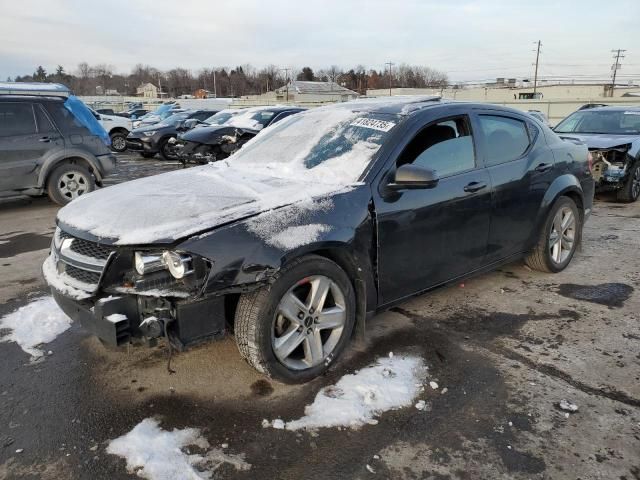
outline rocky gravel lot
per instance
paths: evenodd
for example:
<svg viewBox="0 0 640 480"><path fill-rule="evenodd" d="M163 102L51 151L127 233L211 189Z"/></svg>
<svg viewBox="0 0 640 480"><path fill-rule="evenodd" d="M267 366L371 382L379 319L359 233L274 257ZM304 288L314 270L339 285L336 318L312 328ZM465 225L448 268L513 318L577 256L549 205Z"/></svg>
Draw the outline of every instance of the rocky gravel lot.
<svg viewBox="0 0 640 480"><path fill-rule="evenodd" d="M592 217L585 228L583 245L568 270L554 276L533 272L520 263L418 297L376 317L367 326L367 332L325 376L304 386L285 386L264 379L241 360L231 337L195 348L174 357L174 376L167 373L165 347L111 352L75 325L43 347L47 354L35 361L14 342L0 342L0 478L83 479L134 478L139 469L128 469L124 459L107 451L112 440L126 434L142 421L153 417L164 430L197 428L208 444L190 447L191 455L208 449L208 470L213 478L350 479L381 478L404 479L640 479L640 203L624 206L604 197L597 200ZM411 406L379 414L377 422L356 428L325 428L314 431L293 431L262 427L263 420L299 418L321 388L337 383L341 377L390 354L420 356L428 367L428 375L416 401L423 400L422 410ZM44 198L31 202L0 206L0 317L47 294L38 269L47 254L57 207ZM179 168L176 164L122 154L118 170L108 184ZM560 408L561 400L577 406L577 412Z"/></svg>

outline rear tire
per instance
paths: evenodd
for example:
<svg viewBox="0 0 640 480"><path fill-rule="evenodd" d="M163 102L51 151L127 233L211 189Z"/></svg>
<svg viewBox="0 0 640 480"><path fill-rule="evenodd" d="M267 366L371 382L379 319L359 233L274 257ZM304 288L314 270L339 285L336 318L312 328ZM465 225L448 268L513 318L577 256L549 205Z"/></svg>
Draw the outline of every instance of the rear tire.
<svg viewBox="0 0 640 480"><path fill-rule="evenodd" d="M240 353L249 364L261 373L284 383L304 383L323 373L344 350L349 342L355 321L355 293L349 277L338 265L326 258L315 255L308 255L295 260L281 269L275 276L275 281L259 289L241 296L235 312L235 337Z"/></svg>
<svg viewBox="0 0 640 480"><path fill-rule="evenodd" d="M569 197L561 196L556 202L551 209L535 246L525 259L525 263L531 268L542 272L555 273L562 271L568 266L582 237L582 217L575 202Z"/></svg>
<svg viewBox="0 0 640 480"><path fill-rule="evenodd" d="M122 132L115 132L110 134L111 144L111 149L116 152L121 153L126 151L126 140L127 134Z"/></svg>
<svg viewBox="0 0 640 480"><path fill-rule="evenodd" d="M624 185L621 189L617 191L617 200L621 202L630 203L637 201L640 196L640 161L636 161L632 168Z"/></svg>
<svg viewBox="0 0 640 480"><path fill-rule="evenodd" d="M65 205L79 196L95 190L95 180L93 176L85 166L80 164L64 163L54 169L49 176L47 182L47 191L49 198L59 205Z"/></svg>

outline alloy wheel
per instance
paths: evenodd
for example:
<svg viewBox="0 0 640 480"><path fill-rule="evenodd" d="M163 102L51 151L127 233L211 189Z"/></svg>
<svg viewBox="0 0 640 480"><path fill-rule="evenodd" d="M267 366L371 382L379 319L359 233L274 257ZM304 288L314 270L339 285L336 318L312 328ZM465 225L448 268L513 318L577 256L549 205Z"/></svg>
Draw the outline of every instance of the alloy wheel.
<svg viewBox="0 0 640 480"><path fill-rule="evenodd" d="M113 149L119 152L124 151L126 147L126 139L121 136L117 135L112 138L112 145Z"/></svg>
<svg viewBox="0 0 640 480"><path fill-rule="evenodd" d="M294 370L304 370L320 364L331 355L341 338L347 319L347 314L344 293L336 283L326 276L316 275L303 279L287 291L278 304L272 328L272 346L275 356L287 367Z"/></svg>
<svg viewBox="0 0 640 480"><path fill-rule="evenodd" d="M58 180L58 189L61 195L67 199L72 200L89 191L90 185L89 179L81 172L72 170L64 173Z"/></svg>
<svg viewBox="0 0 640 480"><path fill-rule="evenodd" d="M632 180L631 193L631 197L634 201L635 200L640 196L640 166L637 166L635 169Z"/></svg>
<svg viewBox="0 0 640 480"><path fill-rule="evenodd" d="M571 254L574 247L576 235L576 219L572 209L565 206L558 210L554 218L549 238L549 251L552 261L557 265L563 264Z"/></svg>

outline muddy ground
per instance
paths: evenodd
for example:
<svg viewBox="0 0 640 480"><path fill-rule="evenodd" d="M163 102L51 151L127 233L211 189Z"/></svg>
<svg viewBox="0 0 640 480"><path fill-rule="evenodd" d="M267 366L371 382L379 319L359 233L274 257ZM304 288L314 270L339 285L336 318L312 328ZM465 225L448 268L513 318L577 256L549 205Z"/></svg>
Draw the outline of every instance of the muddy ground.
<svg viewBox="0 0 640 480"><path fill-rule="evenodd" d="M174 358L175 375L167 374L165 348L111 352L75 325L45 347L53 353L34 365L17 344L0 342L0 478L87 479L134 478L126 470L124 460L105 453L107 442L131 430L142 418L159 417L164 428L200 427L212 446L228 443L228 453L243 454L252 469L240 472L225 464L216 471L213 478L352 479L379 478L408 479L640 479L640 204L623 205L600 198L585 229L583 246L566 272L555 275L536 273L519 263L416 298L378 316L368 324L366 340L358 343L323 377L303 386L284 386L264 379L241 360L232 338L195 348ZM322 429L315 434L261 428L263 418L299 418L320 388L390 352L420 354L429 366L429 377L448 392L428 390L420 397L428 402L425 412L412 407L382 414L378 424L355 429ZM0 316L46 292L38 269L47 253L57 208L43 198L30 203L0 206ZM114 182L178 167L124 156ZM562 398L579 405L579 411L567 416L557 405Z"/></svg>

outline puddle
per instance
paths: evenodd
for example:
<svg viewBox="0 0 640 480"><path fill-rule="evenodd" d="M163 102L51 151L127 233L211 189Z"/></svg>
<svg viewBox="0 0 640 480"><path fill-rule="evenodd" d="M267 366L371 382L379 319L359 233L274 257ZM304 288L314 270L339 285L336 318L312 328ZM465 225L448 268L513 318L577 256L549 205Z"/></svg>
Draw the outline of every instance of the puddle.
<svg viewBox="0 0 640 480"><path fill-rule="evenodd" d="M634 290L631 286L620 283L604 283L606 284L592 285L560 284L558 288L558 293L563 296L578 300L585 301L618 308L622 307L624 303L630 296Z"/></svg>
<svg viewBox="0 0 640 480"><path fill-rule="evenodd" d="M7 243L0 243L0 258L10 258L22 253L41 250L49 248L51 243L51 235L49 234L21 233L13 236L3 236L2 240Z"/></svg>

